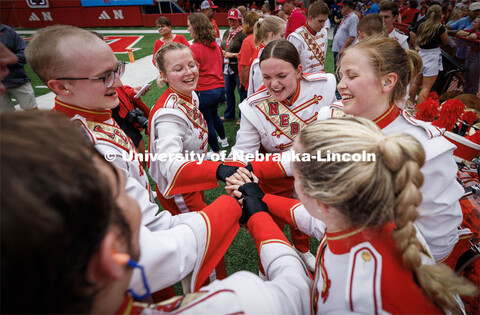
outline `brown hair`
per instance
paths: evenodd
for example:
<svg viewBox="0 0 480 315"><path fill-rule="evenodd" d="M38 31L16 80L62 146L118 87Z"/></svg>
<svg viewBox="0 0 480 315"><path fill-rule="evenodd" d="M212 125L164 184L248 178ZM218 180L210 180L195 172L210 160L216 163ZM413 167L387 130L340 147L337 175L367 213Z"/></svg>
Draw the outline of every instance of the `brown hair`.
<svg viewBox="0 0 480 315"><path fill-rule="evenodd" d="M195 42L199 42L207 46L211 44L211 43L215 41L216 35L215 31L211 23L207 17L202 13L193 13L188 16L188 20L190 24L193 29L194 33L192 36Z"/></svg>
<svg viewBox="0 0 480 315"><path fill-rule="evenodd" d="M362 118L351 117L314 122L303 129L297 139L302 152L316 156L320 152L325 161L328 154L338 154L361 155L366 152L377 157L372 161L362 160L355 162L338 159L326 162L317 160L293 163L300 176L300 183L305 194L337 210L349 226L354 227L378 228L394 220L396 229L391 233L391 237L402 257L404 266L412 271L427 297L445 310L460 311L454 295L475 295L476 288L457 275L444 264L422 265L421 245L416 236L416 230L413 223L418 217L417 206L422 202L422 195L419 189L423 183L423 176L420 170L425 160L425 153L421 144L410 135L404 133L385 136L372 121Z"/></svg>
<svg viewBox="0 0 480 315"><path fill-rule="evenodd" d="M392 93L390 102L396 102L403 99L406 94L407 87L422 67L422 62L420 56L415 51L403 49L396 39L374 36L366 38L348 49L342 56L346 55L346 53L354 50L362 52L368 59L371 66L376 72L378 78L391 73L397 74L398 78Z"/></svg>
<svg viewBox="0 0 480 315"><path fill-rule="evenodd" d="M165 25L169 27L171 27L171 23L170 19L164 16L159 16L161 17L157 18L155 22L157 26L160 25Z"/></svg>
<svg viewBox="0 0 480 315"><path fill-rule="evenodd" d="M380 2L379 7L379 12L382 11L391 11L393 16L395 17L396 16L399 14L399 9L397 3L394 1L388 0L384 0Z"/></svg>
<svg viewBox="0 0 480 315"><path fill-rule="evenodd" d="M255 24L259 19L260 17L257 12L251 11L247 13L243 19L243 31L247 36L254 33L254 28Z"/></svg>
<svg viewBox="0 0 480 315"><path fill-rule="evenodd" d="M296 69L301 64L299 54L297 50L293 44L286 40L282 39L278 39L271 42L266 46L261 54L259 59L261 64L264 60L271 58L275 58L283 60L289 63Z"/></svg>
<svg viewBox="0 0 480 315"><path fill-rule="evenodd" d="M116 202L110 185L98 167L112 167L95 150L81 127L59 113L47 111L6 112L0 115L0 157L2 164L0 179L3 183L0 204L2 210L1 229L1 279L5 289L1 291L1 313L90 313L93 301L98 289L91 282L88 271L92 256L98 251L108 229L113 226L117 227L126 240L131 241L131 230Z"/></svg>
<svg viewBox="0 0 480 315"><path fill-rule="evenodd" d="M308 9L308 16L312 16L310 17L314 18L318 17L320 14L324 14L328 15L329 14L329 10L328 5L324 2L320 0L318 0L310 5Z"/></svg>
<svg viewBox="0 0 480 315"><path fill-rule="evenodd" d="M378 14L369 14L365 16L359 21L359 22L357 26L357 31L361 31L363 33L368 37L381 34L384 34L384 27L382 19Z"/></svg>

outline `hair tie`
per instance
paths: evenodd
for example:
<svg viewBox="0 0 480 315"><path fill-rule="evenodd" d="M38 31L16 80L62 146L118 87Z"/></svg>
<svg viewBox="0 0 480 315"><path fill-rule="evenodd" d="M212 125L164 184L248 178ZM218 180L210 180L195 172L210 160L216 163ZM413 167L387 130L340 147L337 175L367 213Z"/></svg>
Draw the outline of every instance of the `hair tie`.
<svg viewBox="0 0 480 315"><path fill-rule="evenodd" d="M259 25L262 24L262 23L264 19L263 18L259 18L259 20L257 21Z"/></svg>

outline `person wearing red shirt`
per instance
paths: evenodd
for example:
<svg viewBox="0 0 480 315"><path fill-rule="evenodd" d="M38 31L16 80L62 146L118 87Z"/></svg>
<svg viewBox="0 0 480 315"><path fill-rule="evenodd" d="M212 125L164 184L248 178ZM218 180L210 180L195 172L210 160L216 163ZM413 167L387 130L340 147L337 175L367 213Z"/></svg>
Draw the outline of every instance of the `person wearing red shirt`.
<svg viewBox="0 0 480 315"><path fill-rule="evenodd" d="M155 57L156 52L165 44L176 42L186 45L188 47L190 45L184 36L179 34L172 34L171 29L171 23L169 19L164 16L160 16L156 21L156 25L159 33L162 37L154 43L154 47L152 59L153 64L156 66Z"/></svg>
<svg viewBox="0 0 480 315"><path fill-rule="evenodd" d="M220 150L217 140L217 134L223 148L228 147L228 142L223 124L218 114L218 105L225 93L225 83L223 75L223 63L222 50L215 40L215 33L207 17L201 13L195 13L188 16L187 22L189 31L194 41L190 47L192 51L199 68L199 77L196 92L199 98L199 108L203 115L206 121L208 129L208 142L212 151L218 153Z"/></svg>
<svg viewBox="0 0 480 315"><path fill-rule="evenodd" d="M293 32L299 27L305 24L306 20L307 20L305 16L299 8L296 8L296 0L280 0L276 2L282 4L282 9L285 14L289 16L288 21L287 19L286 37Z"/></svg>
<svg viewBox="0 0 480 315"><path fill-rule="evenodd" d="M411 25L413 22L416 14L420 12L420 11L421 10L417 9L418 4L416 0L410 0L409 3L409 8L408 8L401 13L402 21L402 23L409 24Z"/></svg>
<svg viewBox="0 0 480 315"><path fill-rule="evenodd" d="M243 24L243 31L247 36L242 43L242 45L238 55L239 67L239 73L241 86L248 90L249 72L250 66L253 60L252 58L255 53L256 49L254 41L254 34L253 34L255 23L259 20L259 16L256 12L250 11L252 12L247 13L244 19Z"/></svg>

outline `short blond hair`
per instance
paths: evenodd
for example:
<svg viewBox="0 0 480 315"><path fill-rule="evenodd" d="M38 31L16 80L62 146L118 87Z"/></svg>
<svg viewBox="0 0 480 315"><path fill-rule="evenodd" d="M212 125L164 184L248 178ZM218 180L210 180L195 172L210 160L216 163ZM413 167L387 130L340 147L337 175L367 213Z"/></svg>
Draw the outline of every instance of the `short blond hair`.
<svg viewBox="0 0 480 315"><path fill-rule="evenodd" d="M49 80L55 79L62 76L68 72L72 65L68 57L59 48L59 44L69 38L73 38L83 45L89 45L93 42L101 40L100 38L91 32L77 27L66 25L53 25L39 30L34 36L27 46L25 53L27 59L34 72L39 76L43 83L47 84Z"/></svg>

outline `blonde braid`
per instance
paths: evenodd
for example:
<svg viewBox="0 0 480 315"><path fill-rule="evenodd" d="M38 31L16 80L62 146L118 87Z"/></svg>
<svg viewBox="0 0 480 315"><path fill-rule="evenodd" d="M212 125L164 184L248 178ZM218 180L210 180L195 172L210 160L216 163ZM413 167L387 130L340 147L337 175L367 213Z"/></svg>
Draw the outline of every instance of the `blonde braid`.
<svg viewBox="0 0 480 315"><path fill-rule="evenodd" d="M394 174L395 209L394 216L396 227L391 236L402 255L404 265L413 271L422 289L429 298L443 309L455 312L461 311L455 298L455 294L464 295L472 295L476 293L476 288L461 277L456 275L450 268L442 264L422 265L421 251L421 245L416 236L416 230L413 223L419 216L416 207L422 202L422 195L419 189L423 183L423 176L420 170L425 160L425 155L421 145L410 136L403 134L396 134L387 138L382 152L385 159L385 164Z"/></svg>

